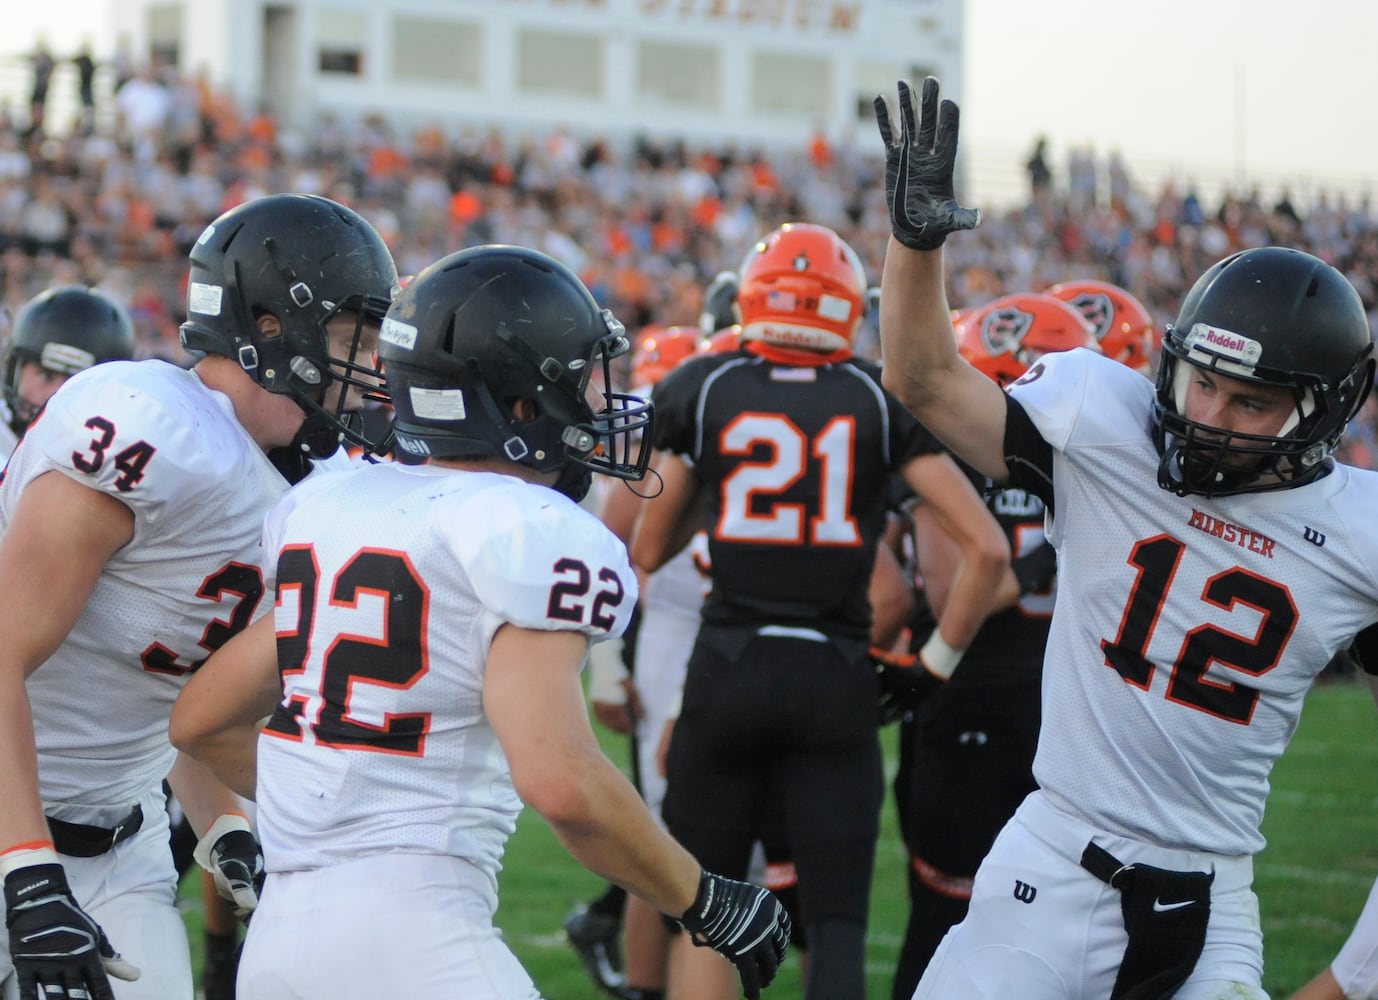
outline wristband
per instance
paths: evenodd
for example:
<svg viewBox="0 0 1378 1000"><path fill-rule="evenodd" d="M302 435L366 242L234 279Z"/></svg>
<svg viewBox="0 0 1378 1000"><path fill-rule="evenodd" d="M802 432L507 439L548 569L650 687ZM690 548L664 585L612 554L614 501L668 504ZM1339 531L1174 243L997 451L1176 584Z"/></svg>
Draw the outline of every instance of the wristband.
<svg viewBox="0 0 1378 1000"><path fill-rule="evenodd" d="M51 841L31 841L18 844L0 854L0 881L17 869L44 864L60 864L60 859L55 850Z"/></svg>
<svg viewBox="0 0 1378 1000"><path fill-rule="evenodd" d="M965 653L965 649L957 649L948 644L935 629L919 652L919 660L929 672L944 680L950 679L955 669Z"/></svg>
<svg viewBox="0 0 1378 1000"><path fill-rule="evenodd" d="M211 850L221 837L233 831L253 832L247 817L237 813L226 813L219 817L199 840L194 850L193 859L205 870L212 873L216 870L211 857Z"/></svg>
<svg viewBox="0 0 1378 1000"><path fill-rule="evenodd" d="M588 661L588 697L591 702L603 702L613 704L624 704L628 697L622 683L630 676L622 659L623 641L619 638L611 638L594 644L590 651Z"/></svg>

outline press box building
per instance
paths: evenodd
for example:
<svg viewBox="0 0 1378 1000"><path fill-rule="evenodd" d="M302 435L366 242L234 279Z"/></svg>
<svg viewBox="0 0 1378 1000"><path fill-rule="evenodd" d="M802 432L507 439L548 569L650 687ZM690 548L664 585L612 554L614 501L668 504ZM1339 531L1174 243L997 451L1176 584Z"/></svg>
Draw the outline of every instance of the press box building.
<svg viewBox="0 0 1378 1000"><path fill-rule="evenodd" d="M285 125L309 130L312 118L328 112L341 117L379 112L398 122L440 121L532 131L558 123L579 133L671 135L694 141L796 144L818 131L835 141L875 141L871 102L877 93L892 93L897 78L919 81L930 72L943 80L945 95L962 96L962 0L301 0L292 3L249 0L112 0L114 26L137 54L153 54L189 73L205 72L247 107L267 106Z"/></svg>

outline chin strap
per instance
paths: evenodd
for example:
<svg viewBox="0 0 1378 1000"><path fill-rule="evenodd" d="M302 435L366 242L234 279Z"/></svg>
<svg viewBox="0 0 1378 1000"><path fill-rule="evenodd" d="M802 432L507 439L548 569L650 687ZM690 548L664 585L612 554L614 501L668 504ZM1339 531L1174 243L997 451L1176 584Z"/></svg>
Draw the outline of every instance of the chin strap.
<svg viewBox="0 0 1378 1000"><path fill-rule="evenodd" d="M324 412L308 412L305 419L292 441L290 447L314 459L328 458L338 450L342 435L340 430Z"/></svg>

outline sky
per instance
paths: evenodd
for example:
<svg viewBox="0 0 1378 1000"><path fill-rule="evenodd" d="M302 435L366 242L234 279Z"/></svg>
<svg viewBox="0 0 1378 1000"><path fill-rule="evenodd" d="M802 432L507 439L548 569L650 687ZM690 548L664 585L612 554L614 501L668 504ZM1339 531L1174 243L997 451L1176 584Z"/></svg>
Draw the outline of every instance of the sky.
<svg viewBox="0 0 1378 1000"><path fill-rule="evenodd" d="M1196 181L1204 191L1246 175L1272 189L1287 183L1300 199L1315 185L1358 192L1378 182L1378 4L1362 0L1079 0L966 0L962 142L971 184L979 188L1024 191L1022 165L1039 134L1048 137L1051 166L1064 178L1068 150L1089 144L1101 158L1118 149L1140 177ZM57 52L71 51L85 37L99 56L113 46L104 0L20 0L7 6L0 56L25 51L42 32Z"/></svg>
<svg viewBox="0 0 1378 1000"><path fill-rule="evenodd" d="M1104 155L1117 148L1130 163L1160 174L1180 169L1180 176L1235 178L1242 169L1273 182L1304 176L1357 189L1367 179L1378 185L1378 5L1361 0L1164 0L1142 3L1123 0L968 0L966 11L966 70L961 137L967 150L1013 149L1021 165L1038 134L1048 135L1055 169L1064 164L1068 147L1089 144Z"/></svg>

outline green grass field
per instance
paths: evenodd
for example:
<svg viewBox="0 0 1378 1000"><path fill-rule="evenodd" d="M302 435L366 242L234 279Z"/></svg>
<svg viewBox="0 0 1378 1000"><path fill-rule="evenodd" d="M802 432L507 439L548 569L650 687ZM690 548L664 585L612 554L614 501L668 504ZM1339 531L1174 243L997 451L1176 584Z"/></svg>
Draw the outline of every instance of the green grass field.
<svg viewBox="0 0 1378 1000"><path fill-rule="evenodd" d="M1334 684L1319 687L1310 694L1297 735L1274 771L1272 793L1264 826L1269 845L1257 862L1255 888L1261 899L1266 953L1265 985L1275 1000L1284 999L1330 960L1357 916L1378 869L1378 713L1364 684ZM601 995L589 983L576 957L561 938L560 924L572 905L600 893L603 884L564 853L540 818L527 810L509 847L503 876L499 924L544 995L552 1000L597 1000ZM873 892L867 955L868 996L888 999L891 973L907 911L904 852L898 838L892 804L887 801ZM801 996L797 968L791 957L766 996L787 1000ZM200 957L200 916L195 879L187 879L185 904L194 955ZM604 744L615 761L626 762L622 740L612 736ZM887 754L893 760L894 732L886 731Z"/></svg>

